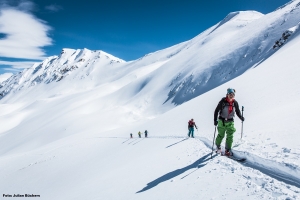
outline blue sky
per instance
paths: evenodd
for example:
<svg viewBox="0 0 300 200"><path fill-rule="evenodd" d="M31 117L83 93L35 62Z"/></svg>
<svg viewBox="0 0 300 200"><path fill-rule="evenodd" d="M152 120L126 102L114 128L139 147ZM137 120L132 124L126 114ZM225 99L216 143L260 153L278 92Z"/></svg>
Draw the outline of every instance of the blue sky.
<svg viewBox="0 0 300 200"><path fill-rule="evenodd" d="M62 48L101 50L127 61L137 59L145 54L169 47L192 38L222 20L229 12L249 10L255 10L264 14L271 12L280 6L288 2L288 0L212 0L208 1L198 0L89 0L82 1L55 0L0 0L0 74L9 72L14 73L30 66L35 62L41 61L46 57L60 54Z"/></svg>

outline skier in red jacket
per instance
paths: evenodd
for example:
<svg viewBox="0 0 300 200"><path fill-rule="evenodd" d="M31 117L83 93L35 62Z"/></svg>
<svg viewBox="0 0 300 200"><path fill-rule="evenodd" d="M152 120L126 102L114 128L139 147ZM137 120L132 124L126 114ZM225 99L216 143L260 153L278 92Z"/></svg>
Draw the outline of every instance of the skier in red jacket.
<svg viewBox="0 0 300 200"><path fill-rule="evenodd" d="M188 123L188 131L189 129L188 137L190 137L194 138L194 125L197 130L197 127L193 119L191 119Z"/></svg>

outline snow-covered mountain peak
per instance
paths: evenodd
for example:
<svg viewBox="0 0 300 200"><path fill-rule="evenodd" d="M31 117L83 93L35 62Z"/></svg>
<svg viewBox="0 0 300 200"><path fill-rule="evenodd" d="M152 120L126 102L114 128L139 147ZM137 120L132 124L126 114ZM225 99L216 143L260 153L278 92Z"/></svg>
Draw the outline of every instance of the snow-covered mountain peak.
<svg viewBox="0 0 300 200"><path fill-rule="evenodd" d="M97 74L103 67L123 64L125 61L100 50L94 51L85 48L74 50L76 49L63 48L59 56L50 56L40 63L36 63L30 68L26 69L19 73L12 76L1 84L1 98L12 92L20 91L21 90L32 87L41 83L48 84L54 82L58 82L66 78L71 76L72 79L79 80L85 79L91 74Z"/></svg>
<svg viewBox="0 0 300 200"><path fill-rule="evenodd" d="M223 28L226 23L226 25L225 29L228 28L241 28L246 26L252 22L264 16L265 15L261 13L256 11L235 11L237 12L232 12L227 15L223 20L219 22L216 26L210 33L210 34L216 31L224 31ZM221 30L218 29L222 28L221 29Z"/></svg>
<svg viewBox="0 0 300 200"><path fill-rule="evenodd" d="M124 63L125 61L114 56L103 51L99 50L90 50L86 48L82 49L80 49L74 50L76 49L63 48L59 57L62 58L70 60L78 61L84 59L84 60L91 59L89 60L94 59L101 58L101 55L106 58L109 59L113 60L117 62Z"/></svg>
<svg viewBox="0 0 300 200"><path fill-rule="evenodd" d="M261 13L256 11L235 11L237 12L232 12L227 15L220 23L219 26L220 26L230 21L245 21L250 22L257 19L258 19L265 15Z"/></svg>
<svg viewBox="0 0 300 200"><path fill-rule="evenodd" d="M258 65L274 53L278 48L284 44L293 33L290 29L298 24L300 14L297 0L287 6L274 12L264 15L255 11L241 11L229 13L226 17L217 24L190 40L156 52L150 53L134 61L126 62L103 51L92 51L88 49L74 49L64 48L59 56L49 57L43 62L34 66L2 84L0 92L4 97L11 91L18 91L43 83L48 84L54 82L59 82L56 93L62 93L63 88L73 83L73 92L79 87L83 89L101 87L102 90L107 90L105 94L114 95L114 104L131 104L142 108L143 112L150 109L155 110L158 105L160 111L164 112L175 105L179 105L208 91L242 74L249 69ZM140 101L147 95L147 101L155 102L146 106ZM165 106L167 102L171 106ZM124 102L120 101L121 96ZM156 86L160 82L160 87Z"/></svg>

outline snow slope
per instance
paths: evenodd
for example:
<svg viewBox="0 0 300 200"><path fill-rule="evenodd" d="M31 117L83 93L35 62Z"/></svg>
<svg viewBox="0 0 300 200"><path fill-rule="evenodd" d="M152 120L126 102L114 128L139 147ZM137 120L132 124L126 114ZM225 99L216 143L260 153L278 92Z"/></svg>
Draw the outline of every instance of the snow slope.
<svg viewBox="0 0 300 200"><path fill-rule="evenodd" d="M87 66L86 61L80 60L84 54L81 50L65 50L66 59L53 57L13 77L3 84L3 91L7 92L0 105L1 109L0 120L4 126L0 126L0 164L1 172L0 191L4 194L30 194L41 195L41 199L296 199L300 199L300 166L299 125L298 120L300 92L298 88L299 82L299 71L297 55L300 43L299 26L300 1L294 1L265 16L253 11L231 13L221 22L191 40L161 51L155 52L136 61L126 62L100 51L100 58L94 59L94 51L84 50L87 59L98 64ZM247 162L242 164L223 157L210 157L211 147L214 134L213 113L218 101L225 95L227 87L234 87L237 91L236 98L240 105L245 107L244 138L240 139L241 122L237 119L235 125L237 130L234 143L234 152L238 157L247 157ZM199 128L195 139L186 139L187 129L187 120L194 118ZM149 138L136 139L137 131L149 130ZM55 73L67 73L62 80L53 78ZM282 35L288 30L292 33L286 41ZM285 45L273 48L274 44L280 39ZM129 133L134 133L134 138L129 140Z"/></svg>

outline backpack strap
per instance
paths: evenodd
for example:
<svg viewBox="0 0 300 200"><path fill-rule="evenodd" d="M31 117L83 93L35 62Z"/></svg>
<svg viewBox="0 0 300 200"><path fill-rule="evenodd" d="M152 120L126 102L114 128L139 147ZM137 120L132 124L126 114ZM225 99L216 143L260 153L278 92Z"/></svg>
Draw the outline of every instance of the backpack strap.
<svg viewBox="0 0 300 200"><path fill-rule="evenodd" d="M227 102L225 102L225 99L227 98L222 98L221 103L221 109L219 115L221 115L223 110L225 107ZM235 101L236 103L235 98L232 103L234 105L232 105L236 110L236 105ZM225 123L224 118L222 121L224 126L225 126Z"/></svg>
<svg viewBox="0 0 300 200"><path fill-rule="evenodd" d="M220 114L221 116L223 109L224 109L226 105L225 100L227 98L222 98L220 102L221 102L221 107L219 115Z"/></svg>

